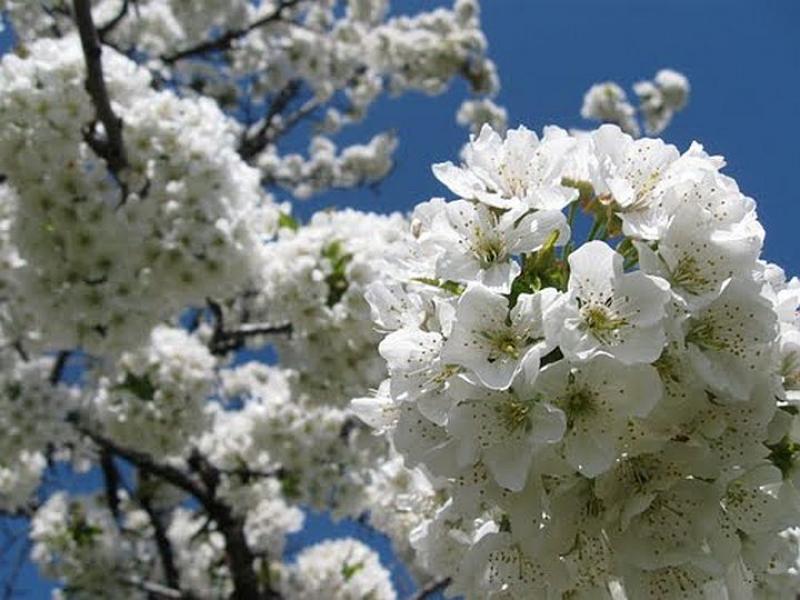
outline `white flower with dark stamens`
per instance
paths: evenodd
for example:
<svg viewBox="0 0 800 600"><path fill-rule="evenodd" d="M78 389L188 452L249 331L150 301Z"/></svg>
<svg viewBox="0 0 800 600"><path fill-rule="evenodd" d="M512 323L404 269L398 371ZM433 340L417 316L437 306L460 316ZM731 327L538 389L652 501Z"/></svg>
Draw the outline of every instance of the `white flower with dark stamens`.
<svg viewBox="0 0 800 600"><path fill-rule="evenodd" d="M520 545L514 541L509 533L501 531L487 533L472 547L465 557L458 577L455 580L451 589L453 593L462 594L469 600L476 600L480 598L549 598L548 589L555 593L563 587L567 577L566 568L554 556L532 556L525 552Z"/></svg>
<svg viewBox="0 0 800 600"><path fill-rule="evenodd" d="M710 597L719 597L707 595L710 586L715 583L715 575L688 562L681 565L666 567L652 570L628 568L624 571L626 596L621 597L627 599L646 599L705 600Z"/></svg>
<svg viewBox="0 0 800 600"><path fill-rule="evenodd" d="M464 292L458 302L453 330L442 351L442 358L445 362L460 365L472 371L485 386L494 389L507 389L524 362L532 360L529 353L536 353L536 362L552 346L545 340L544 323L557 298L557 292L552 288L533 294L520 294L514 307L509 311L507 298L475 283Z"/></svg>
<svg viewBox="0 0 800 600"><path fill-rule="evenodd" d="M663 219L660 224L666 225L673 216L681 214L684 210L699 207L717 229L759 234L763 239L763 229L758 221L754 200L743 195L734 179L722 174L717 170L725 163L718 157L709 157L699 144L694 146L673 164L668 175L672 180L657 203ZM648 239L659 239L666 227L660 227L656 236L649 236Z"/></svg>
<svg viewBox="0 0 800 600"><path fill-rule="evenodd" d="M566 427L566 419L562 411L546 403L532 388L538 372L538 357L530 353L512 387L503 391L490 391L478 386L462 387L455 393L461 398L451 412L447 428L450 435L457 440L459 456L468 457L472 463L479 459L483 461L499 485L505 488L519 491L524 487L532 461L538 450L561 439Z"/></svg>
<svg viewBox="0 0 800 600"><path fill-rule="evenodd" d="M761 464L729 482L722 497L723 514L735 528L749 535L755 535L796 525L792 520L800 502L800 497L791 482L785 481L780 470L771 464Z"/></svg>
<svg viewBox="0 0 800 600"><path fill-rule="evenodd" d="M595 179L595 189L598 194L609 194L618 214L623 222L623 230L628 236L652 238L652 219L660 208L660 199L670 178L668 172L671 166L680 156L676 148L658 139L643 139L635 140L614 125L601 126L593 135L599 170Z"/></svg>
<svg viewBox="0 0 800 600"><path fill-rule="evenodd" d="M598 498L615 511L622 527L626 527L631 518L645 509L661 491L668 489L680 480L695 477L705 479L713 479L719 475L719 464L705 444L692 442L679 442L670 440L654 452L627 457L617 462L614 468L600 476L596 481L594 491Z"/></svg>
<svg viewBox="0 0 800 600"><path fill-rule="evenodd" d="M379 346L379 351L386 361L391 377L391 395L397 402L417 401L419 410L433 422L442 425L446 422L448 412L454 401L447 392L450 379L464 370L458 365L444 363L440 356L444 340L440 333L408 328L395 331L386 337Z"/></svg>
<svg viewBox="0 0 800 600"><path fill-rule="evenodd" d="M559 361L544 368L539 375L535 388L542 401L562 410L567 418L567 430L564 436L564 450L567 461L582 474L588 477L594 477L608 470L623 451L621 444L631 420L646 416L662 396L662 385L656 370L648 365L626 365L605 356L598 356L583 364L573 364L566 360Z"/></svg>
<svg viewBox="0 0 800 600"><path fill-rule="evenodd" d="M569 152L574 144L574 140L553 130L540 141L537 135L524 127L508 131L504 140L488 125L484 125L478 137L472 139L464 151L465 166L459 167L450 162L437 164L433 168L434 175L454 193L464 198L477 200L489 206L504 209L514 208L524 205L534 209L545 209L560 210L577 198L577 191L561 186L562 171Z"/></svg>
<svg viewBox="0 0 800 600"><path fill-rule="evenodd" d="M735 400L747 400L758 381L769 372L768 368L774 358L772 345L777 337L777 321L774 311L768 301L760 295L755 285L734 279L730 281L718 298L701 310L694 313L687 323L686 341L693 364L698 373L712 389L728 394Z"/></svg>
<svg viewBox="0 0 800 600"><path fill-rule="evenodd" d="M520 273L520 264L513 259L522 253L534 251L541 247L554 231L558 232L557 244L562 245L569 240L569 228L562 213L558 211L528 211L524 209L511 210L501 214L483 204L478 204L464 200L459 200L445 205L444 214L435 222L437 226L428 240L442 250L436 265L437 275L442 279L460 281L478 281L491 288L503 292L509 291L512 280Z"/></svg>
<svg viewBox="0 0 800 600"><path fill-rule="evenodd" d="M702 544L715 529L715 517L719 508L718 495L713 485L699 479L683 479L668 489L659 493L647 508L634 517L624 531L612 537L612 543L625 562L644 569L655 569L681 564L691 559L703 559Z"/></svg>
<svg viewBox="0 0 800 600"><path fill-rule="evenodd" d="M800 332L792 326L784 325L784 329L781 333L780 338L780 354L779 373L782 383L782 392L785 399L796 403L800 401Z"/></svg>
<svg viewBox="0 0 800 600"><path fill-rule="evenodd" d="M601 241L593 241L584 245L569 256L571 271L567 295L560 308L563 323L552 319L547 325L559 339L559 346L566 356L584 360L598 354L606 354L628 364L654 361L660 355L665 339L664 326L665 306L669 298L668 284L660 278L649 276L641 272L623 273L623 257Z"/></svg>
<svg viewBox="0 0 800 600"><path fill-rule="evenodd" d="M714 298L729 279L735 276L745 277L754 271L763 240L763 231L761 227L742 227L735 230L719 229L709 215L700 206L687 206L676 215L660 240L656 251L651 250L646 244L637 242L640 265L647 273L660 276L669 281L674 292L685 300L697 304Z"/></svg>

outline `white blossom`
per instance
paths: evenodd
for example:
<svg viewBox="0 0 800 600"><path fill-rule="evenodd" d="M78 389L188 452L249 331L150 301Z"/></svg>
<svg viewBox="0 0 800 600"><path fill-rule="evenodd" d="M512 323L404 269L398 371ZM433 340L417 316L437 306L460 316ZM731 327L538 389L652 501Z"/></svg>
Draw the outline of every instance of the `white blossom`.
<svg viewBox="0 0 800 600"><path fill-rule="evenodd" d="M290 566L286 575L286 597L298 600L313 600L323 597L339 600L355 600L363 598L374 598L378 600L394 600L397 595L391 583L388 572L380 562L377 554L362 543L352 538L321 542L302 551L298 556L295 564Z"/></svg>

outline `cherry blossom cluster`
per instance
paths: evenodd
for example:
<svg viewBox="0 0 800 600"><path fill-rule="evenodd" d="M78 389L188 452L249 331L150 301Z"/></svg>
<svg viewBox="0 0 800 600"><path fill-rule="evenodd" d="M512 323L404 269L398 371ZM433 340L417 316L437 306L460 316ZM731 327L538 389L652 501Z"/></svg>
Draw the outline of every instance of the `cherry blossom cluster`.
<svg viewBox="0 0 800 600"><path fill-rule="evenodd" d="M286 597L295 600L316 600L324 597L333 600L352 600L366 598L377 600L395 600L397 596L391 582L389 573L381 563L376 552L358 540L349 538L321 542L305 549L297 556L296 562L285 567L281 576L286 589Z"/></svg>
<svg viewBox="0 0 800 600"><path fill-rule="evenodd" d="M40 507L31 523L32 558L49 577L62 582L69 588L81 591L84 597L102 597L108 595L130 598L146 598L147 594L142 585L152 576L154 581L157 576L156 550L148 531L149 524L146 514L128 499L121 503L119 510L121 524L128 533L124 537L115 521L115 517L104 504L88 497L78 496L70 497L64 492L55 493ZM116 577L110 578L108 573L115 573Z"/></svg>
<svg viewBox="0 0 800 600"><path fill-rule="evenodd" d="M235 151L236 126L209 100L180 99L170 92L154 92L150 87L150 76L131 61L109 49L103 55L110 96L124 123L128 167L117 173L96 152L85 129L94 122L92 103L84 85L84 58L76 35L57 40L41 39L27 47L27 58L5 55L0 70L0 119L9 124L0 134L0 171L6 174L11 191L1 195L13 217L8 236L18 254L13 275L16 310L27 324L24 344L43 349L83 348L95 352L117 352L144 339L151 327L195 302L234 289L250 275L257 246L276 229L278 213L260 187L258 172L246 165Z"/></svg>
<svg viewBox="0 0 800 600"><path fill-rule="evenodd" d="M440 7L410 15L392 13L388 0L206 0L189 4L174 0L138 0L133 7L127 0L92 0L93 16L106 42L141 61L152 73L155 81L164 81L187 96L204 96L233 111L247 128L240 145L247 159L259 167L265 180L302 198L335 187L351 187L377 181L389 171L397 142L389 132L377 134L367 143L354 143L337 152L332 136L346 126L360 122L380 95L420 91L432 95L443 93L454 78L464 78L474 93L489 97L500 89L495 66L486 56L487 42L481 29L478 0L455 0L451 9ZM41 3L13 0L0 0L0 10L5 10L23 42L65 35L75 29L71 0L48 0ZM315 112L319 117L318 133L309 145L308 157L279 148L278 140L302 119ZM491 107L493 117L502 109L477 102L472 109Z"/></svg>
<svg viewBox="0 0 800 600"><path fill-rule="evenodd" d="M152 330L149 342L137 350L124 353L120 358L112 374L101 375L89 393L87 408L107 435L124 446L133 446L155 456L170 456L183 453L190 447L188 441L206 430L211 418L208 398L214 389L216 361L204 343L182 330L161 325Z"/></svg>
<svg viewBox="0 0 800 600"><path fill-rule="evenodd" d="M486 125L463 151L464 164L435 164L434 173L459 199L434 199L415 208L406 256L399 256L394 282L377 281L366 291L376 325L386 333L379 347L390 374L373 398L360 398L352 406L366 422L387 433L408 468L420 467L448 499L433 518L414 529L411 542L434 575L453 578L449 591L467 598L793 598L798 584L796 534L783 531L799 523L798 467L798 282L759 258L764 237L754 204L722 170L724 162L695 143L684 153L658 139L636 139L607 124L592 132L571 134L552 126L540 137L521 126L502 137Z"/></svg>
<svg viewBox="0 0 800 600"><path fill-rule="evenodd" d="M52 357L23 362L13 350L3 348L0 352L0 425L3 433L0 443L0 510L15 511L27 505L36 492L49 460L56 458L69 461L75 459L76 466L83 462L77 436L65 422L67 413L79 403L79 395L65 386L52 386L48 381L48 375L54 366Z"/></svg>
<svg viewBox="0 0 800 600"><path fill-rule="evenodd" d="M669 125L674 115L685 107L688 101L690 90L689 80L682 74L670 69L661 69L652 80L639 81L632 87L639 101L638 110L642 118L645 132L649 135L658 135ZM635 137L640 136L641 128L637 118L637 109L630 104L624 91L617 83L609 81L593 85L585 94L581 114L583 118L616 124L625 132Z"/></svg>
<svg viewBox="0 0 800 600"><path fill-rule="evenodd" d="M317 212L302 227L287 214L276 239L259 247L260 270L254 281L254 289L231 306L227 320L233 323L243 320L293 324L291 335L272 338L282 366L297 372L294 388L297 394L307 396L307 403L345 408L350 399L378 386L386 372L384 363L376 351L381 335L366 325L370 319L370 308L364 297L367 287L377 281L388 281L394 269L390 257L402 252L410 238L407 221L401 214L382 215L345 210Z"/></svg>
<svg viewBox="0 0 800 600"><path fill-rule="evenodd" d="M315 408L301 405L282 405L253 421L251 432L255 448L260 448L263 454L267 448L272 463L279 466L278 474L284 494L291 501L333 512L337 516L351 515L358 506L367 474L377 460L386 452L384 442L370 435L355 424L349 412L325 406Z"/></svg>

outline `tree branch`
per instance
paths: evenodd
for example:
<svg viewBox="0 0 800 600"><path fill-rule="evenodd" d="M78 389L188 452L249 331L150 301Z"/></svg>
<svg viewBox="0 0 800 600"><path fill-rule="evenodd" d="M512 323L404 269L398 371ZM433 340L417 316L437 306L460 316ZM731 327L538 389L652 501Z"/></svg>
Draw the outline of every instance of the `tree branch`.
<svg viewBox="0 0 800 600"><path fill-rule="evenodd" d="M70 355L70 351L60 351L57 355L48 379L50 385L54 386L58 384L63 376L63 372L66 366L66 363Z"/></svg>
<svg viewBox="0 0 800 600"><path fill-rule="evenodd" d="M87 70L86 89L91 98L96 111L97 120L103 124L106 135L106 139L97 139L92 131L86 133L86 141L98 155L105 159L111 171L120 182L120 173L127 167L127 162L122 133L122 120L113 112L104 78L101 59L102 49L99 36L92 17L90 0L74 0L74 8L75 18L82 44Z"/></svg>
<svg viewBox="0 0 800 600"><path fill-rule="evenodd" d="M230 49L235 41L243 37L254 30L267 24L281 20L284 12L300 2L302 0L282 0L279 6L273 12L258 19L245 27L228 31L216 39L205 41L197 45L176 52L170 55L160 57L165 63L170 64L182 59L215 51L221 51Z"/></svg>
<svg viewBox="0 0 800 600"><path fill-rule="evenodd" d="M189 459L190 468L196 471L201 479L201 483L179 468L158 462L148 454L123 447L81 423L79 415L73 412L68 418L75 428L101 448L126 460L144 472L164 480L194 496L214 521L225 540L226 556L234 587L232 598L236 600L277 600L282 597L268 585L262 590L254 566L255 557L247 543L244 531L244 520L227 505L216 499L214 492L219 475L215 468L196 452Z"/></svg>
<svg viewBox="0 0 800 600"><path fill-rule="evenodd" d="M74 413L67 417L77 431L88 438L101 449L120 457L144 471L160 478L192 495L205 505L205 501L209 500L208 494L197 481L180 469L171 465L159 463L148 454L131 449L123 447L99 433L92 430L82 423L78 414Z"/></svg>
<svg viewBox="0 0 800 600"><path fill-rule="evenodd" d="M129 8L130 0L123 0L122 6L119 12L112 20L98 28L98 34L101 41L105 42L104 38L113 31L113 30L122 20L127 15Z"/></svg>
<svg viewBox="0 0 800 600"><path fill-rule="evenodd" d="M140 580L133 578L122 578L121 581L126 584L148 593L148 597L154 598L159 600L185 599L188 597L179 590L164 586L158 583L144 580Z"/></svg>
<svg viewBox="0 0 800 600"><path fill-rule="evenodd" d="M112 454L106 449L102 449L100 453L100 465L103 476L105 498L114 519L117 524L121 523L119 489L121 482L121 478L114 462Z"/></svg>
<svg viewBox="0 0 800 600"><path fill-rule="evenodd" d="M213 499L204 505L209 515L216 523L219 531L225 539L226 555L228 566L234 582L234 591L231 600L276 600L282 597L275 591L267 584L263 593L254 566L255 557L248 545L244 531L244 519L238 515L227 505ZM219 482L219 472L201 455L194 451L188 461L189 466L197 472L209 490L214 490Z"/></svg>
<svg viewBox="0 0 800 600"><path fill-rule="evenodd" d="M450 584L451 580L450 578L444 578L442 579L434 580L418 590L409 600L425 600L431 597L438 592L442 591Z"/></svg>
<svg viewBox="0 0 800 600"><path fill-rule="evenodd" d="M140 475L142 483L135 497L138 503L147 514L153 528L156 545L167 585L180 593L180 597L186 598L187 596L181 592L179 572L174 562L174 552L160 513L153 505L150 494L145 490L149 476L143 470Z"/></svg>
<svg viewBox="0 0 800 600"><path fill-rule="evenodd" d="M292 80L286 84L284 88L278 92L270 106L258 130L251 136L245 137L240 145L238 150L243 159L247 160L252 158L267 146L270 138L268 135L271 128L276 117L285 110L293 99L299 94L301 87L301 82L297 80Z"/></svg>
<svg viewBox="0 0 800 600"><path fill-rule="evenodd" d="M232 330L225 330L222 307L217 302L209 298L207 304L214 318L214 329L209 344L209 348L212 354L219 356L235 351L243 347L247 338L261 335L280 334L292 334L292 324L277 325L260 323L245 323Z"/></svg>

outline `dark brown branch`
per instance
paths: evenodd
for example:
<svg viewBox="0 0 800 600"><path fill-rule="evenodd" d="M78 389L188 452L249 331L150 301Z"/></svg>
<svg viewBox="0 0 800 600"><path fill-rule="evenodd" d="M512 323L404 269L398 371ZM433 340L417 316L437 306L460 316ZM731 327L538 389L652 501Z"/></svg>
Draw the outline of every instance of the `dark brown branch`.
<svg viewBox="0 0 800 600"><path fill-rule="evenodd" d="M13 348L24 362L28 362L30 359L29 355L23 346L22 341L18 339L12 345Z"/></svg>
<svg viewBox="0 0 800 600"><path fill-rule="evenodd" d="M244 519L238 515L229 506L211 498L210 502L203 502L208 514L216 523L219 531L225 539L226 555L228 565L234 584L233 600L276 600L282 597L269 586L262 592L254 566L255 557L247 543L244 531ZM219 482L219 472L201 455L195 450L187 461L191 469L197 472L208 489L215 490Z"/></svg>
<svg viewBox="0 0 800 600"><path fill-rule="evenodd" d="M98 155L105 159L111 171L120 182L121 172L128 166L123 141L122 120L113 112L104 78L101 59L102 49L99 36L92 17L90 0L74 0L74 13L81 40L87 69L86 88L95 108L97 119L105 128L106 139L96 139L94 131L87 131L86 141Z"/></svg>
<svg viewBox="0 0 800 600"><path fill-rule="evenodd" d="M79 415L71 414L70 420L75 428L102 449L121 457L148 474L160 478L185 491L196 498L216 524L225 541L227 563L233 582L234 591L232 596L233 600L276 600L282 597L268 586L262 591L254 566L255 557L247 543L244 531L244 520L227 505L216 499L214 492L219 475L215 468L196 452L189 460L190 465L200 476L200 482L179 468L158 462L148 454L123 447L102 435L93 431L81 422Z"/></svg>
<svg viewBox="0 0 800 600"><path fill-rule="evenodd" d="M235 41L245 36L254 30L270 23L279 21L283 19L283 13L287 10L300 2L302 0L282 0L279 6L271 13L260 18L246 26L239 29L229 30L219 37L212 40L208 40L192 47L187 48L166 56L161 57L165 63L170 64L182 59L217 51L222 51L230 49Z"/></svg>
<svg viewBox="0 0 800 600"><path fill-rule="evenodd" d="M208 494L197 481L180 469L171 465L160 463L146 453L123 447L102 435L92 430L82 423L79 415L73 413L69 416L69 420L78 432L87 437L102 450L120 457L142 470L160 478L192 495L202 503L208 499Z"/></svg>
<svg viewBox="0 0 800 600"><path fill-rule="evenodd" d="M243 139L238 151L241 156L247 161L263 150L269 142L270 138L269 134L276 117L284 111L295 97L299 94L301 87L301 82L297 80L292 80L276 95L269 108L259 128L254 134Z"/></svg>
<svg viewBox="0 0 800 600"><path fill-rule="evenodd" d="M101 41L105 42L104 38L113 31L113 30L126 16L129 10L130 0L123 0L123 4L118 13L112 20L98 28L98 34Z"/></svg>
<svg viewBox="0 0 800 600"><path fill-rule="evenodd" d="M409 600L425 600L431 597L438 592L442 591L450 584L451 580L450 578L443 578L445 579L434 580L418 590Z"/></svg>
<svg viewBox="0 0 800 600"><path fill-rule="evenodd" d="M272 324L256 323L245 323L235 329L229 330L225 329L222 307L215 301L207 298L207 304L214 319L214 327L211 340L209 342L209 348L212 354L219 356L238 350L244 346L248 338L262 335L283 334L292 334L292 324L286 324L277 326Z"/></svg>
<svg viewBox="0 0 800 600"><path fill-rule="evenodd" d="M70 351L60 351L57 355L48 379L50 385L54 386L58 384L63 376L63 372L66 366L67 361L70 355Z"/></svg>
<svg viewBox="0 0 800 600"><path fill-rule="evenodd" d="M100 465L103 476L105 498L114 519L117 524L121 522L119 490L121 483L121 477L114 462L112 454L106 449L100 450Z"/></svg>
<svg viewBox="0 0 800 600"><path fill-rule="evenodd" d="M160 584L159 583L131 578L122 578L122 582L147 593L149 598L160 600L170 600L174 599L178 600L187 598L187 596L180 591Z"/></svg>
<svg viewBox="0 0 800 600"><path fill-rule="evenodd" d="M173 549L163 522L161 513L153 506L151 496L146 490L148 477L146 473L142 471L141 475L143 486L137 491L136 500L148 516L154 531L154 536L162 568L167 585L178 592L183 599L189 597L181 592L179 572L175 564Z"/></svg>

